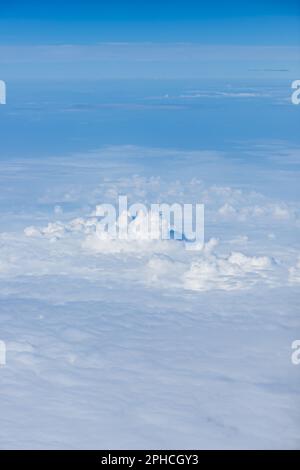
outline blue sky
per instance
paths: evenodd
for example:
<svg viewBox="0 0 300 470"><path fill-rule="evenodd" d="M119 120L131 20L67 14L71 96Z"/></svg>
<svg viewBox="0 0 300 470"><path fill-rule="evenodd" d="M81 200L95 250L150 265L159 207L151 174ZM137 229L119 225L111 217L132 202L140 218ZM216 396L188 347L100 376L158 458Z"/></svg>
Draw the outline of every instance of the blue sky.
<svg viewBox="0 0 300 470"><path fill-rule="evenodd" d="M300 26L299 22L300 12L299 1L289 0L284 2L275 0L245 2L233 1L226 2L222 1L209 2L199 1L158 0L141 2L136 0L118 1L89 1L60 2L56 0L43 2L37 1L21 1L1 2L0 44L79 43L91 43L108 41L188 41L218 44L222 43L233 44L299 44Z"/></svg>
<svg viewBox="0 0 300 470"><path fill-rule="evenodd" d="M189 78L285 78L293 79L298 73L300 61L300 7L297 1L236 2L164 1L123 1L101 2L89 1L59 2L55 1L49 2L23 2L15 1L1 4L0 31L0 75L2 79L75 79L146 78L176 79Z"/></svg>

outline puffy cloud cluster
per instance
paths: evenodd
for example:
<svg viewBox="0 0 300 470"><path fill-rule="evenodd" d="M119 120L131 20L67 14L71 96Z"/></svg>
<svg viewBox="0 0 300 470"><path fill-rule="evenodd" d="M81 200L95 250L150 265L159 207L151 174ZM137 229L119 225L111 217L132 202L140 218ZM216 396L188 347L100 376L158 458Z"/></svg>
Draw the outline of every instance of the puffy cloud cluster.
<svg viewBox="0 0 300 470"><path fill-rule="evenodd" d="M106 254L126 252L134 253L139 252L170 251L179 240L163 239L163 235L170 234L171 229L167 220L163 219L156 213L139 211L135 217L131 215L128 211L120 214L109 228L101 220L102 212L97 205L95 210L89 218L76 218L65 224L61 222L49 223L46 227L42 228L31 226L25 228L24 232L26 237L35 238L44 238L53 241L74 236L75 233L81 235L83 248L99 253Z"/></svg>
<svg viewBox="0 0 300 470"><path fill-rule="evenodd" d="M259 192L243 190L226 186L219 185L205 186L203 181L193 177L187 184L183 184L180 180L172 181L166 181L162 178L158 177L152 177L148 178L136 175L130 178L122 178L118 180L104 182L95 192L96 197L104 197L104 200L115 201L119 194L128 194L135 201L150 201L190 203L201 203L205 204L206 210L206 217L214 221L220 221L227 220L241 222L246 222L251 219L262 222L284 222L288 221L292 222L299 221L299 206L293 203L271 200ZM213 161L214 154L210 157ZM205 158L202 154L200 158Z"/></svg>
<svg viewBox="0 0 300 470"><path fill-rule="evenodd" d="M122 254L145 259L145 263L136 274L139 281L165 287L175 287L195 291L205 291L214 289L229 290L243 289L251 287L260 282L272 285L273 276L276 263L270 257L264 256L250 256L238 251L222 254L218 253L218 241L212 238L206 243L201 251L185 250L185 241L150 239L148 231L148 215L139 213L136 218L131 220L133 226L126 239L113 238L107 231L99 231L97 227L99 211L97 207L88 219L78 218L71 220L68 224L56 223L50 223L44 228L28 227L25 231L26 237L43 237L49 241L73 238L79 234L80 245L74 245L75 257L79 248L80 252L106 256L114 254L122 258ZM118 229L129 219L129 214L122 213L117 220L116 224ZM118 275L122 276L121 269Z"/></svg>
<svg viewBox="0 0 300 470"><path fill-rule="evenodd" d="M125 197L126 210L120 210L121 198L119 200L119 212L113 204L97 205L94 211L86 218L76 218L67 223L53 222L42 228L31 226L24 229L25 237L36 238L44 238L54 241L72 236L76 233L82 236L82 246L95 252L104 253L163 251L175 249L174 242L183 241L184 246L188 244L190 249L194 250L201 249L203 244L204 215L202 206L193 207L192 205L185 207L179 204L173 206L165 204L160 204L151 205L149 209L143 204L134 204L127 208L127 198ZM192 228L191 217L196 222Z"/></svg>
<svg viewBox="0 0 300 470"><path fill-rule="evenodd" d="M40 228L33 226L26 227L24 230L25 235L28 237L45 237L51 240L53 240L58 239L63 237L65 233L65 225L60 222L57 222L53 223L49 223L46 227L42 228Z"/></svg>
<svg viewBox="0 0 300 470"><path fill-rule="evenodd" d="M226 256L219 256L215 255L205 256L192 262L191 266L188 271L184 274L184 288L197 291L204 291L213 289L230 290L241 289L249 287L268 278L268 273L272 267L272 263L271 259L265 256L255 257L247 256L240 252L233 252Z"/></svg>
<svg viewBox="0 0 300 470"><path fill-rule="evenodd" d="M272 280L275 263L272 259L266 256L248 256L240 252L232 252L226 255L221 255L216 253L216 248L219 242L215 239L211 239L204 247L203 251L187 263L166 257L158 256L152 257L148 264L149 275L148 278L151 282L159 282L166 281L171 285L194 291L207 291L215 289L226 290L231 290L246 289L260 282L265 282L272 286Z"/></svg>
<svg viewBox="0 0 300 470"><path fill-rule="evenodd" d="M162 240L161 233L162 227L166 227L166 221L160 220L160 228L149 233L149 226L157 226L157 220L153 220L152 214L140 212L134 215L124 212L117 217L111 232L107 232L99 222L103 216L102 205L87 204L89 215L85 217L75 217L68 221L68 213L61 207L53 213L65 220L65 222L53 221L44 227L29 226L24 230L26 238L63 243L71 260L73 251L74 258L80 253L89 269L89 261L92 257L98 263L102 263L104 257L113 255L115 259L121 260L123 256L143 260L143 265L137 269L136 278L140 281L167 288L172 286L199 292L215 289L232 290L249 288L259 283L274 286L279 279L278 273L285 271L281 283L286 284L288 272L290 283L299 282L299 266L288 269L291 264L288 258L283 266L271 259L273 255L279 259L283 250L282 246L287 243L285 225L298 220L298 209L296 204L273 201L257 192L216 185L205 187L202 181L194 178L187 185L179 181L168 182L157 176L147 177L135 175L131 177L124 176L120 178L104 178L94 191L92 199L114 204L120 194L127 194L130 202L142 202L148 206L154 202L205 203L206 229L211 237L216 234L223 242L219 245L213 237L199 252L197 244L187 243L183 240ZM129 223L129 229L127 236L121 238L114 235ZM122 261L115 276L122 277ZM274 240L274 244L270 247L270 240ZM133 149L137 156L139 149ZM241 221L243 226L241 235Z"/></svg>
<svg viewBox="0 0 300 470"><path fill-rule="evenodd" d="M283 221L288 220L295 219L297 216L294 210L290 208L285 204L272 204L268 203L260 205L255 204L251 206L237 207L230 204L226 202L226 203L219 208L218 213L222 218L234 218L240 221L246 221L250 218L262 218L271 219L279 221Z"/></svg>

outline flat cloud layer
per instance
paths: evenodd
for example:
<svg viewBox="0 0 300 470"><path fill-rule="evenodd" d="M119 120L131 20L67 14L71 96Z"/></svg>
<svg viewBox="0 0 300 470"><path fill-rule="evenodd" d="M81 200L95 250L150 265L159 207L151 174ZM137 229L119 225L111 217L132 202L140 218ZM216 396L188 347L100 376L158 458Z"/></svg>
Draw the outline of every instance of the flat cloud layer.
<svg viewBox="0 0 300 470"><path fill-rule="evenodd" d="M0 369L1 383L0 413L5 424L0 431L1 447L6 448L215 448L294 448L299 446L298 370L290 362L291 348L298 327L299 281L299 204L283 194L271 195L272 191L236 182L236 162L218 151L190 151L122 146L104 148L89 154L43 160L30 159L4 163L0 179L4 188L15 187L1 224L0 243L0 275L1 337L7 344L7 366ZM205 203L205 244L202 250L188 249L185 240L121 240L98 236L96 230L100 203L116 204L118 195L128 195L129 203ZM219 170L219 180L211 184L210 175L215 167L231 169L225 176ZM274 162L270 182L284 176ZM245 171L253 179L261 170L253 166ZM157 162L169 171L156 170L156 165L146 166L149 161ZM8 205L4 192L0 203L4 209ZM37 183L30 190L30 178ZM26 205L23 197L26 184Z"/></svg>

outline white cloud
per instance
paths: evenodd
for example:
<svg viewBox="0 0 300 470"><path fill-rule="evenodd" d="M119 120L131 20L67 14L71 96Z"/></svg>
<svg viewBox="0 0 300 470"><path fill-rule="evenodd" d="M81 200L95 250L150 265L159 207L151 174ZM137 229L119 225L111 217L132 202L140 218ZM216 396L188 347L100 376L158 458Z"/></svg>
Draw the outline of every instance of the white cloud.
<svg viewBox="0 0 300 470"><path fill-rule="evenodd" d="M297 221L299 216L294 208L290 207L286 204L282 203L271 203L266 201L266 202L260 205L257 204L242 206L237 202L237 208L227 202L222 206L218 209L218 213L222 218L231 219L235 219L239 221L246 221L251 218L256 219L263 219L267 220L272 219L275 221L281 221L283 222L289 220L295 222Z"/></svg>
<svg viewBox="0 0 300 470"><path fill-rule="evenodd" d="M2 448L70 447L74 448L103 447L187 447L201 445L205 447L290 448L298 445L299 412L295 403L298 381L292 366L288 367L290 339L294 334L298 315L300 266L297 260L299 239L296 225L297 205L287 201L268 197L226 180L223 170L231 165L216 152L200 152L114 147L90 155L47 161L41 160L21 162L14 193L2 191L2 200L10 209L1 220L0 245L1 338L8 344L8 368L1 371L2 390L1 417L8 424L0 430ZM114 202L119 194L128 194L132 201L148 204L155 201L204 202L207 208L206 243L202 252L187 251L181 241L164 242L100 239L95 236L98 203ZM7 178L9 188L16 171L5 166L0 176L1 183ZM28 180L31 173L39 186L30 197ZM25 435L20 421L33 424ZM225 180L213 186L210 180L218 175ZM27 195L26 212L19 203ZM56 178L59 173L68 176L68 182ZM143 173L144 161L154 164ZM11 199L19 197L12 210ZM52 211L58 203L63 211ZM22 394L22 407L16 406ZM39 429L43 415L43 434ZM236 165L232 171L236 179ZM27 168L25 178L22 168Z"/></svg>
<svg viewBox="0 0 300 470"><path fill-rule="evenodd" d="M184 276L184 288L197 291L205 291L213 289L232 290L248 288L269 278L269 273L272 267L272 260L265 256L248 256L240 252L233 252L226 256L219 256L215 254L210 254L202 257L192 262L191 266Z"/></svg>

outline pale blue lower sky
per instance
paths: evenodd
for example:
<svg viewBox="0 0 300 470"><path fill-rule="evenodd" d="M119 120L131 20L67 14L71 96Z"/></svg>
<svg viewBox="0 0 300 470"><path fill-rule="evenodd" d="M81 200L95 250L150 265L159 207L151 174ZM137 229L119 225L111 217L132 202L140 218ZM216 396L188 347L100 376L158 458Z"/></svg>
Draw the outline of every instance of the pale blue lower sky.
<svg viewBox="0 0 300 470"><path fill-rule="evenodd" d="M63 82L13 81L8 83L7 105L0 108L1 156L8 154L13 156L50 155L93 149L103 145L130 144L157 147L190 148L233 149L238 141L287 140L296 144L299 143L298 121L299 108L291 103L291 82L288 78L280 80L144 80L125 80L75 81Z"/></svg>

